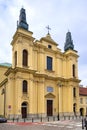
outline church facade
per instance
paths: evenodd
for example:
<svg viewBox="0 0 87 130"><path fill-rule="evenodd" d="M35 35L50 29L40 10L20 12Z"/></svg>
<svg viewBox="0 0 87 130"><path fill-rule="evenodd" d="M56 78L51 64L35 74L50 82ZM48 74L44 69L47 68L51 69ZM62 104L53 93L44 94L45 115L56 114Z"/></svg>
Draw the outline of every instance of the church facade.
<svg viewBox="0 0 87 130"><path fill-rule="evenodd" d="M29 27L26 20L26 13L24 8L23 7L20 11L19 21L17 25L17 29L13 37L13 39L11 43L12 47L12 66L7 69L4 74L5 76L1 82L0 80L0 92L2 93L0 96L1 109L0 110L0 115L4 115L7 117L17 117L21 118L34 117L40 116L39 117L53 116L72 115L79 115L79 84L80 80L78 78L78 53L74 48L73 42L72 40L71 33L68 31L66 35L66 39L64 47L64 53L63 51L62 53L60 48L58 48L58 44L53 40L48 30L48 34L44 37L43 37L39 40L34 40L36 39L32 36L33 32L29 31Z"/></svg>

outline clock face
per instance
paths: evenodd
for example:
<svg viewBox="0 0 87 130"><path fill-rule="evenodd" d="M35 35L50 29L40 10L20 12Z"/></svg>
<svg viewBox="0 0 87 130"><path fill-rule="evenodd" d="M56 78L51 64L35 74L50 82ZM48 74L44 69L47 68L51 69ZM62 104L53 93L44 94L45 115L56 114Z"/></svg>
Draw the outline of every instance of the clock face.
<svg viewBox="0 0 87 130"><path fill-rule="evenodd" d="M53 92L53 87L48 86L47 88L47 92Z"/></svg>

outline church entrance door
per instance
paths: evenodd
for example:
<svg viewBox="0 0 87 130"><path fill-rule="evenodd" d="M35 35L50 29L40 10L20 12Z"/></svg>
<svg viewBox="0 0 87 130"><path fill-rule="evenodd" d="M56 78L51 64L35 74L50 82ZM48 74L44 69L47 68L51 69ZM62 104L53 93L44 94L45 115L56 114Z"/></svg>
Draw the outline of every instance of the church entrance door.
<svg viewBox="0 0 87 130"><path fill-rule="evenodd" d="M21 108L22 118L27 118L27 103L25 102L23 102Z"/></svg>
<svg viewBox="0 0 87 130"><path fill-rule="evenodd" d="M47 100L47 116L52 116L53 114L53 100Z"/></svg>

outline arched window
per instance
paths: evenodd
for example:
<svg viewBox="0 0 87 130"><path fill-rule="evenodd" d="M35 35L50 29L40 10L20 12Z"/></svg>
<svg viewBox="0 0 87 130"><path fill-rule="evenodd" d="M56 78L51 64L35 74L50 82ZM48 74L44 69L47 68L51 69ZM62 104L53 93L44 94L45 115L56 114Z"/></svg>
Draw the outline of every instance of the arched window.
<svg viewBox="0 0 87 130"><path fill-rule="evenodd" d="M51 49L53 47L50 45L48 45L48 48Z"/></svg>
<svg viewBox="0 0 87 130"><path fill-rule="evenodd" d="M15 56L15 67L17 64L17 52L16 50L14 56L15 54L14 58Z"/></svg>
<svg viewBox="0 0 87 130"><path fill-rule="evenodd" d="M74 78L75 76L75 64L73 64L72 67L72 72Z"/></svg>
<svg viewBox="0 0 87 130"><path fill-rule="evenodd" d="M53 62L52 64L53 60L52 57L47 56L47 70L51 70L52 72L52 66Z"/></svg>
<svg viewBox="0 0 87 130"><path fill-rule="evenodd" d="M28 54L27 50L23 50L23 66L28 66Z"/></svg>
<svg viewBox="0 0 87 130"><path fill-rule="evenodd" d="M25 103L24 101L22 104L22 107L26 107L27 105L26 101Z"/></svg>
<svg viewBox="0 0 87 130"><path fill-rule="evenodd" d="M22 91L23 93L27 93L27 81L25 79L23 82L23 86Z"/></svg>
<svg viewBox="0 0 87 130"><path fill-rule="evenodd" d="M76 88L73 88L73 97L76 97Z"/></svg>

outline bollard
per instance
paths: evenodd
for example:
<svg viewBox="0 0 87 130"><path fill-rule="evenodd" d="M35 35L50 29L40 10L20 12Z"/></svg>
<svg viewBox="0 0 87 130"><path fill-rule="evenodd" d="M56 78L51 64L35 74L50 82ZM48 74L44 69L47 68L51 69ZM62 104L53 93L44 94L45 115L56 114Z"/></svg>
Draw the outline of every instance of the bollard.
<svg viewBox="0 0 87 130"><path fill-rule="evenodd" d="M19 118L17 118L17 123L19 120Z"/></svg>
<svg viewBox="0 0 87 130"><path fill-rule="evenodd" d="M34 122L34 119L32 117L32 122Z"/></svg>
<svg viewBox="0 0 87 130"><path fill-rule="evenodd" d="M57 119L60 120L59 115L58 113Z"/></svg>
<svg viewBox="0 0 87 130"><path fill-rule="evenodd" d="M87 130L87 120L85 120L85 124L86 130Z"/></svg>
<svg viewBox="0 0 87 130"><path fill-rule="evenodd" d="M53 121L55 121L55 117L53 115Z"/></svg>
<svg viewBox="0 0 87 130"><path fill-rule="evenodd" d="M48 118L48 123L49 121L49 116Z"/></svg>
<svg viewBox="0 0 87 130"><path fill-rule="evenodd" d="M70 116L68 116L69 121L70 120Z"/></svg>
<svg viewBox="0 0 87 130"><path fill-rule="evenodd" d="M13 118L13 123L14 121L14 116Z"/></svg>
<svg viewBox="0 0 87 130"><path fill-rule="evenodd" d="M82 129L84 129L84 120L82 118Z"/></svg>
<svg viewBox="0 0 87 130"><path fill-rule="evenodd" d="M25 119L24 117L24 121L25 123Z"/></svg>
<svg viewBox="0 0 87 130"><path fill-rule="evenodd" d="M42 116L41 118L41 123L42 121Z"/></svg>

